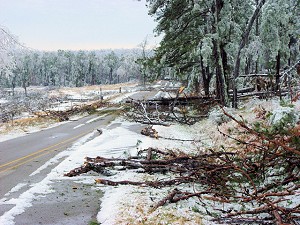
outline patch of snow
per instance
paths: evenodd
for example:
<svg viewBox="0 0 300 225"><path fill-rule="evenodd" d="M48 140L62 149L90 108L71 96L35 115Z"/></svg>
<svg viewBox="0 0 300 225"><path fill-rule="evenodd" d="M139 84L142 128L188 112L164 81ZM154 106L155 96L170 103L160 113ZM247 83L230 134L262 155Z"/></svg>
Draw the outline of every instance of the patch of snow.
<svg viewBox="0 0 300 225"><path fill-rule="evenodd" d="M109 225L110 224L114 224L116 218L118 218L120 203L120 199L123 199L126 195L126 193L130 193L131 186L124 186L123 187L119 187L117 191L115 190L116 188L111 187L105 188L105 193L102 198L101 209L99 213L97 215L97 221L103 224Z"/></svg>
<svg viewBox="0 0 300 225"><path fill-rule="evenodd" d="M133 95L139 92L132 92L130 93L122 94L119 96L109 101L112 103L119 103L126 99L127 98L128 98Z"/></svg>
<svg viewBox="0 0 300 225"><path fill-rule="evenodd" d="M69 121L75 121L80 119L86 116L88 116L88 113L86 113L79 115L75 115L71 117L70 117Z"/></svg>
<svg viewBox="0 0 300 225"><path fill-rule="evenodd" d="M12 188L9 192L4 195L5 196L9 196L10 194L18 191L22 188L28 184L24 183L19 183L19 184Z"/></svg>
<svg viewBox="0 0 300 225"><path fill-rule="evenodd" d="M8 100L4 99L0 99L0 104L4 104L10 102Z"/></svg>
<svg viewBox="0 0 300 225"><path fill-rule="evenodd" d="M176 94L174 93L167 92L163 91L159 91L153 98L154 100L159 99L166 99L175 98L176 96Z"/></svg>
<svg viewBox="0 0 300 225"><path fill-rule="evenodd" d="M4 203L7 204L15 204L15 206L11 209L3 214L0 218L0 224L10 225L14 225L15 224L14 219L16 215L22 214L25 210L27 208L32 206L32 201L36 199L38 199L42 197L46 194L52 192L50 186L52 182L47 176L46 178L37 185L36 185L32 187L27 191L23 193L16 199L12 199Z"/></svg>
<svg viewBox="0 0 300 225"><path fill-rule="evenodd" d="M158 81L154 84L152 86L153 88L168 89L170 88L175 89L179 89L182 85L182 83L180 82L174 81L160 80Z"/></svg>
<svg viewBox="0 0 300 225"><path fill-rule="evenodd" d="M284 123L287 122L283 120L288 119L291 124L288 126L294 126L299 120L299 111L295 111L293 108L287 107L280 107L275 109L271 112L272 114L269 119L269 123L273 125L276 125L280 123ZM286 124L287 126L289 125L287 124Z"/></svg>
<svg viewBox="0 0 300 225"><path fill-rule="evenodd" d="M209 116L209 120L218 125L222 124L223 123L227 122L231 120L229 117L224 114L220 108L212 108L214 109L210 111ZM224 108L224 109L227 113L232 114L232 111L235 109L229 108Z"/></svg>

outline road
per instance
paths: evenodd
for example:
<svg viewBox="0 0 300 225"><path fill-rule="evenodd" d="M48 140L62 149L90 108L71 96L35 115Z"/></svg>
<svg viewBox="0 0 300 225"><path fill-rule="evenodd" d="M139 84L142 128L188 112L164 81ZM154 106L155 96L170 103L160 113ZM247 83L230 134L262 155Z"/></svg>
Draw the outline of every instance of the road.
<svg viewBox="0 0 300 225"><path fill-rule="evenodd" d="M95 133L91 139L100 134L93 131L106 127L114 119L113 115L100 116L94 115L75 120L64 123L59 126L3 142L0 142L0 221L7 223L7 218L11 218L13 224L21 225L28 224L32 225L39 224L55 225L72 224L88 224L95 219L100 207L100 200L102 196L102 192L96 191L89 185L68 179L59 180L48 187L52 188L51 193L44 194L42 198L36 198L40 201L26 202L26 198L32 188L37 187L43 183L52 170L66 158L62 158L45 168L38 173L33 173L47 162L52 159L61 152L65 151L82 137L93 132ZM158 91L142 91L131 96L131 98L138 100L152 98ZM30 207L26 207L26 211L24 212L18 208L23 200L25 205L30 203ZM111 107L106 112L112 112ZM18 201L17 205L14 203Z"/></svg>
<svg viewBox="0 0 300 225"><path fill-rule="evenodd" d="M29 134L25 136L2 142L0 144L0 216L6 212L13 208L14 204L1 204L8 201L8 192L18 185L20 186L19 190L14 191L9 195L9 199L18 198L24 192L35 184L43 180L48 173L58 164L64 159L52 165L36 175L29 176L35 171L60 152L65 150L80 138L96 130L106 126L114 117L113 115L102 116L96 115L92 115L74 121L70 121L61 125L38 132ZM34 212L30 212L20 217L20 219L16 218L16 224L60 224L61 220L57 214L60 213L68 214L73 213L73 217L69 216L67 220L63 224L68 224L75 221L79 222L73 224L81 224L79 221L85 221L86 225L95 215L99 208L99 196L87 195L91 191L82 186L77 188L68 195L64 196L63 201L61 196L57 196L59 189L64 187L56 187L58 192L47 197L48 204L41 204L37 206L39 208L44 207L45 216L41 216L39 223ZM81 207L75 208L76 201L80 201L81 204L84 200L90 203L86 208ZM61 186L72 188L75 184L70 181L65 181ZM49 212L49 205L52 201L52 208ZM72 202L72 204L63 204L66 202ZM96 131L94 135L99 135ZM31 210L36 210L33 206ZM59 221L54 223L55 219ZM81 218L78 218L79 214Z"/></svg>
<svg viewBox="0 0 300 225"><path fill-rule="evenodd" d="M97 128L105 122L107 118L101 119L97 116L93 115L79 119L75 121L71 121L63 124L59 126L30 134L25 136L10 140L6 141L0 143L0 173L2 174L13 169L43 156L49 154L54 151L59 151L64 149L72 143L77 140L81 137L91 132Z"/></svg>

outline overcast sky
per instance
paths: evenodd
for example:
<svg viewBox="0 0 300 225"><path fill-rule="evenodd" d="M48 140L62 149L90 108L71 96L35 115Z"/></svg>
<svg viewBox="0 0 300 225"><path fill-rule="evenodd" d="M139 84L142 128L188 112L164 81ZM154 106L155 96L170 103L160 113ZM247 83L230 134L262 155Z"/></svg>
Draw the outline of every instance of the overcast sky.
<svg viewBox="0 0 300 225"><path fill-rule="evenodd" d="M140 1L134 0L0 0L0 25L9 29L11 33L18 36L20 42L24 43L28 47L41 50L51 50L66 49L77 50L81 49L85 50L111 48L132 48L136 47L147 37L152 46L159 41L153 37L153 30L156 25L152 18L148 15L144 0Z"/></svg>

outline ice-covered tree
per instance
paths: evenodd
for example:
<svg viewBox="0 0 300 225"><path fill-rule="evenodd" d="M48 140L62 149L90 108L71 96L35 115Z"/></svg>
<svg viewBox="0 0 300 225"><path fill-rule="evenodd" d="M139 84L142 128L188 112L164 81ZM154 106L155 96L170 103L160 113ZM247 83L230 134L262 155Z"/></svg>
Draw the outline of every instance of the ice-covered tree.
<svg viewBox="0 0 300 225"><path fill-rule="evenodd" d="M116 83L116 77L113 76L118 68L119 68L120 64L120 59L116 54L116 53L112 51L104 57L104 62L108 69L109 70L108 75L109 84L113 84L115 80Z"/></svg>
<svg viewBox="0 0 300 225"><path fill-rule="evenodd" d="M14 68L14 54L13 54L18 44L18 40L17 39L14 35L10 33L8 29L0 25L0 78L1 80L0 84L4 82L4 84L11 85L15 83L15 77L12 73L12 69Z"/></svg>
<svg viewBox="0 0 300 225"><path fill-rule="evenodd" d="M87 83L92 84L90 85L95 85L96 83L96 70L97 62L96 55L94 51L93 51L88 54L88 66L87 77L88 75L87 79Z"/></svg>
<svg viewBox="0 0 300 225"><path fill-rule="evenodd" d="M12 59L12 54L15 47L18 42L15 36L14 36L5 28L1 26L0 27L0 65L1 70L4 70L10 68L13 60Z"/></svg>
<svg viewBox="0 0 300 225"><path fill-rule="evenodd" d="M76 55L76 61L74 74L75 76L75 86L78 87L82 86L85 84L85 80L87 73L87 60L86 53L83 51L79 51Z"/></svg>
<svg viewBox="0 0 300 225"><path fill-rule="evenodd" d="M156 18L157 23L156 32L164 37L155 52L155 56L149 62L156 62L157 66L172 68L175 72L177 77L187 81L188 85L197 88L199 81L205 89L205 95L209 93L211 80L215 81L215 87L216 97L224 104L228 104L228 90L234 88L235 78L242 74L265 69L269 67L275 70L286 64L290 57L291 44L299 46L299 0L252 0L248 1L236 0L229 1L219 0L210 0L206 1L198 0L174 0L170 1L148 0L149 14Z"/></svg>
<svg viewBox="0 0 300 225"><path fill-rule="evenodd" d="M192 1L188 0L180 1L160 1L149 1L149 13L155 17L158 23L156 30L158 33L164 35L159 47L156 50L156 60L161 64L165 65L174 69L176 76L186 81L189 86L193 85L197 91L201 80L204 84L205 94L209 94L210 81L215 73L216 90L217 96L223 103L227 102L226 84L227 76L227 55L225 50L226 40L222 38L222 10L224 10L227 3L221 0L209 1Z"/></svg>
<svg viewBox="0 0 300 225"><path fill-rule="evenodd" d="M138 69L140 74L139 79L142 84L145 85L147 80L152 76L153 77L152 71L151 70L156 67L152 65L151 66L150 56L151 56L153 52L152 51L148 49L148 37L147 37L138 45L138 49L136 52L136 56L138 57L135 61L138 67L137 69ZM155 79L161 74L157 73L156 74L158 75L153 78Z"/></svg>

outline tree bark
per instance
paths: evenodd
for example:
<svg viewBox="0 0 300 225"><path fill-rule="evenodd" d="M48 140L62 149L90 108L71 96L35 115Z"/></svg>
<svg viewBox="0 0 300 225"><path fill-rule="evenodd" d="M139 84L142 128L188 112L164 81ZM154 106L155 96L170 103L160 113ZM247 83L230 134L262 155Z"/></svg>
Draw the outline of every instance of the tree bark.
<svg viewBox="0 0 300 225"><path fill-rule="evenodd" d="M112 80L113 80L112 76L113 70L114 69L110 68L109 79L109 83L112 84Z"/></svg>
<svg viewBox="0 0 300 225"><path fill-rule="evenodd" d="M209 69L208 67L202 70L204 71L202 71L203 77L203 83L205 96L209 96L210 92L209 94L210 90L209 92L210 88L210 84L211 76L209 73Z"/></svg>
<svg viewBox="0 0 300 225"><path fill-rule="evenodd" d="M218 49L218 42L216 41L214 41L214 58L215 58L217 63L216 66L215 70L216 74L216 97L219 101L221 105L225 105L225 86L224 88L225 80L223 74L222 67L219 62L220 62L220 57Z"/></svg>
<svg viewBox="0 0 300 225"><path fill-rule="evenodd" d="M280 51L278 51L278 54L276 58L276 82L275 89L276 93L280 95L280 99L281 98L280 83L280 61L281 57L280 55Z"/></svg>
<svg viewBox="0 0 300 225"><path fill-rule="evenodd" d="M217 38L213 40L213 51L215 63L216 81L216 97L222 105L227 105L228 103L228 96L226 92L227 88L226 89L225 77L222 59L221 50L221 46L222 44ZM212 10L213 10L215 20L212 29L213 34L214 33L218 33L217 28L219 20L221 9L222 9L224 4L223 0L216 0L214 6Z"/></svg>
<svg viewBox="0 0 300 225"><path fill-rule="evenodd" d="M205 96L209 96L209 89L211 77L209 70L209 67L207 66L205 67L203 62L203 58L201 56L200 62L202 78L204 91Z"/></svg>
<svg viewBox="0 0 300 225"><path fill-rule="evenodd" d="M248 38L252 27L255 21L259 15L261 9L264 4L265 4L266 0L261 0L257 6L250 19L249 20L248 24L240 42L239 49L236 57L234 70L233 79L233 107L236 108L237 108L237 96L236 79L239 75L240 65L240 57L242 49L245 47L246 42Z"/></svg>

